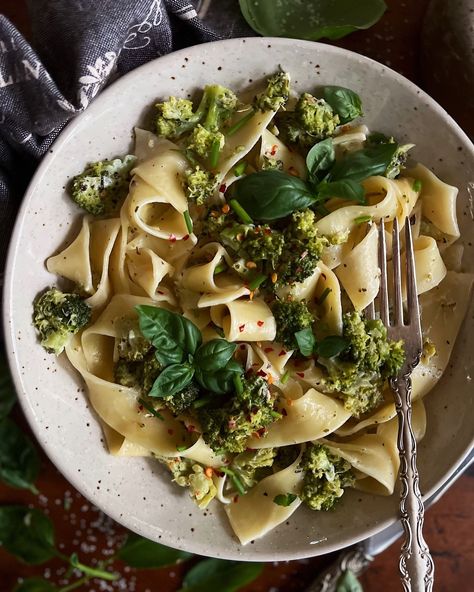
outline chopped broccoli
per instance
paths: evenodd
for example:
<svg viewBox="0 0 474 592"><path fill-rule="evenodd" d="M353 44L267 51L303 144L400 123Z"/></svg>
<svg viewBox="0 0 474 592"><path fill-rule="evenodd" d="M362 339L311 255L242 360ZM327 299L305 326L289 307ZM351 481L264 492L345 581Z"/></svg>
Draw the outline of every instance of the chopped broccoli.
<svg viewBox="0 0 474 592"><path fill-rule="evenodd" d="M139 391L141 395L145 395L149 393L161 369L161 365L156 358L153 352L149 352L146 356L141 359L132 360L125 357L121 358L115 363L114 370L114 379L116 383L130 388L134 388Z"/></svg>
<svg viewBox="0 0 474 592"><path fill-rule="evenodd" d="M344 493L344 488L353 485L355 481L350 464L339 456L332 454L326 446L319 444L310 444L303 454L301 466L305 473L302 490L300 496L311 510L330 510Z"/></svg>
<svg viewBox="0 0 474 592"><path fill-rule="evenodd" d="M201 392L199 386L195 382L191 382L181 391L171 396L161 398L164 403L173 413L178 414L182 413L188 409L195 400L199 397Z"/></svg>
<svg viewBox="0 0 474 592"><path fill-rule="evenodd" d="M408 151L414 147L414 144L406 144L402 145L399 145L394 155L385 172L385 176L390 179L394 179L400 175L401 170L405 165L408 158ZM367 141L368 145L392 144L397 143L394 137L388 137L379 132L374 132L368 136Z"/></svg>
<svg viewBox="0 0 474 592"><path fill-rule="evenodd" d="M209 198L213 195L217 185L216 176L197 165L196 167L186 173L186 179L185 184L188 198L198 205L202 205L206 203Z"/></svg>
<svg viewBox="0 0 474 592"><path fill-rule="evenodd" d="M224 135L219 131L207 129L198 123L191 133L188 142L188 148L192 150L202 158L205 159L209 158L213 149L220 151L223 148L225 141Z"/></svg>
<svg viewBox="0 0 474 592"><path fill-rule="evenodd" d="M260 167L261 167L261 170L283 170L283 161L267 155L262 155Z"/></svg>
<svg viewBox="0 0 474 592"><path fill-rule="evenodd" d="M284 246L284 237L282 233L272 229L267 225L246 225L237 223L220 232L220 241L234 251L240 258L257 263L267 261L271 262L272 267L274 267L282 253Z"/></svg>
<svg viewBox="0 0 474 592"><path fill-rule="evenodd" d="M151 343L145 339L140 330L139 326L138 319L128 319L123 322L120 328L121 336L118 340L117 345L118 354L120 358L129 361L138 361L143 360L150 351L152 347Z"/></svg>
<svg viewBox="0 0 474 592"><path fill-rule="evenodd" d="M275 448L263 448L255 450L247 450L237 455L233 460L230 467L236 474L246 490L250 489L267 474L267 469L272 466L277 452Z"/></svg>
<svg viewBox="0 0 474 592"><path fill-rule="evenodd" d="M33 324L38 332L43 347L57 355L61 354L71 337L90 322L91 310L87 303L77 294L64 293L55 288L51 288L37 298L34 303Z"/></svg>
<svg viewBox="0 0 474 592"><path fill-rule="evenodd" d="M170 458L157 456L156 458L161 462L166 464L173 476L173 481L182 487L188 487L190 496L200 509L204 509L217 494L217 490L213 481L212 476L208 476L204 466L194 460L180 457Z"/></svg>
<svg viewBox="0 0 474 592"><path fill-rule="evenodd" d="M233 453L240 453L245 450L247 441L253 434L264 435L266 426L273 422L281 416L274 409L274 398L270 392L267 382L261 376L253 375L243 380L243 391L235 394L219 407L215 408L199 408L197 413L201 426L204 440L210 447L217 451L225 451Z"/></svg>
<svg viewBox="0 0 474 592"><path fill-rule="evenodd" d="M82 173L73 178L71 188L71 198L83 209L95 216L114 212L119 204L127 196L130 178L130 172L136 162L136 156L128 155L122 159L106 160L89 164Z"/></svg>
<svg viewBox="0 0 474 592"><path fill-rule="evenodd" d="M156 126L157 134L166 138L175 139L191 131L199 124L205 130L216 133L233 114L237 106L237 97L232 91L219 85L205 86L203 95L198 108L194 112L192 102L186 99L179 99L175 97L171 97L165 102L156 105L157 111ZM201 145L202 139L197 143ZM205 143L210 143L208 138Z"/></svg>
<svg viewBox="0 0 474 592"><path fill-rule="evenodd" d="M318 361L325 366L328 372L328 377L324 382L325 387L331 392L337 393L344 401L345 407L356 417L375 408L381 401L383 388L387 379L397 374L404 363L405 355L402 341L396 342L388 339L386 328L380 320L369 320L362 316L360 312L354 312L343 315L343 335L348 343L348 347L336 358L325 359L319 358Z"/></svg>
<svg viewBox="0 0 474 592"><path fill-rule="evenodd" d="M151 390L156 379L162 368L160 363L155 356L154 352L150 352L144 360L143 367L143 384L142 386L144 394L148 394Z"/></svg>
<svg viewBox="0 0 474 592"><path fill-rule="evenodd" d="M295 337L295 333L313 325L314 319L313 315L309 310L305 301L281 300L276 299L272 305L272 311L275 319L277 330L276 337L276 341L282 344L290 350L298 350L298 345Z"/></svg>
<svg viewBox="0 0 474 592"><path fill-rule="evenodd" d="M279 72L267 79L267 86L265 91L254 100L255 108L263 112L270 111L277 111L285 105L289 99L290 85L290 77L288 73L283 72Z"/></svg>
<svg viewBox="0 0 474 592"><path fill-rule="evenodd" d="M281 117L279 124L279 128L281 132L290 142L299 144L302 148L309 148L322 139L332 136L340 122L338 115L334 113L332 107L323 99L318 99L308 93L303 93L296 104L294 112L288 113Z"/></svg>

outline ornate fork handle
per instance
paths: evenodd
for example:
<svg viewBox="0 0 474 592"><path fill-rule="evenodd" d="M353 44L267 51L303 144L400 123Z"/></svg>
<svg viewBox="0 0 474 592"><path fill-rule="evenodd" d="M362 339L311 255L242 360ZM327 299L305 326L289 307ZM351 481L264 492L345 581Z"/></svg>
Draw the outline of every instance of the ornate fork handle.
<svg viewBox="0 0 474 592"><path fill-rule="evenodd" d="M434 576L434 564L427 545L423 537L422 530L424 519L424 506L419 487L419 478L416 461L417 457L417 445L411 422L412 409L411 402L411 371L418 362L418 358L413 365L403 374L396 378L391 380L391 385L395 395L395 403L399 422L398 437L398 444L400 459L400 479L401 483L400 506L400 515L405 537L401 550L399 566L403 588L405 592L431 592L433 588Z"/></svg>

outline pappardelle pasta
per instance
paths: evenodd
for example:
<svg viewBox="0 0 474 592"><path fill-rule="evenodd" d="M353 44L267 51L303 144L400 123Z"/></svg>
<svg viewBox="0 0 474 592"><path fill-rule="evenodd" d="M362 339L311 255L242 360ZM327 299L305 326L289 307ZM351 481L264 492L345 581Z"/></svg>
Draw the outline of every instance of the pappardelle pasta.
<svg viewBox="0 0 474 592"><path fill-rule="evenodd" d="M424 343L422 358L413 375L413 425L418 441L426 430L424 396L433 388L445 370L469 300L472 276L461 271L456 214L457 189L443 182L422 164L407 166L411 144L402 144L355 121L362 116L361 99L351 89L326 87L316 94L291 95L289 74L278 72L266 81L266 87L248 102L220 85L206 86L199 103L174 97L157 104L154 132L136 128L134 154L91 164L70 185L71 198L87 212L75 240L46 262L48 270L73 284L67 293L51 287L34 302L34 323L44 348L59 355L64 351L87 385L90 401L100 421L111 453L118 456L152 456L168 468L175 483L186 488L201 509L215 499L223 505L236 535L243 545L269 532L303 504L314 510L330 510L350 487L380 495L392 495L398 473L397 418L388 380L404 367L404 343L391 341L381 320L368 320L363 312L379 293L378 222L384 220L388 242L395 217L402 229L408 216L413 226L417 286L420 297Z"/></svg>

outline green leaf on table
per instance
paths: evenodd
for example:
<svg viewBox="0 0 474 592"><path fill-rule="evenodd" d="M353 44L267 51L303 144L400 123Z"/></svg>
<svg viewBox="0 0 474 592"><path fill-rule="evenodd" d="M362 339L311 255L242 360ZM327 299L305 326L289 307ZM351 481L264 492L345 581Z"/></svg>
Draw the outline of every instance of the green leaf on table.
<svg viewBox="0 0 474 592"><path fill-rule="evenodd" d="M173 395L183 390L191 381L194 375L195 371L194 367L188 363L182 364L173 364L167 367L158 375L148 396L161 398Z"/></svg>
<svg viewBox="0 0 474 592"><path fill-rule="evenodd" d="M309 0L297 2L278 1L274 0L239 0L241 10L246 21L260 35L315 40L322 38L338 39L358 29L367 29L376 23L382 16L386 9L386 3L382 0Z"/></svg>
<svg viewBox="0 0 474 592"><path fill-rule="evenodd" d="M196 353L194 360L195 365L204 371L215 371L224 368L232 357L236 349L237 345L224 339L214 339L200 346Z"/></svg>
<svg viewBox="0 0 474 592"><path fill-rule="evenodd" d="M142 537L136 534L129 533L124 544L117 553L117 557L123 561L129 566L140 569L149 568L149 569L158 568L175 564L175 563L186 560L194 556L190 553L170 548Z"/></svg>
<svg viewBox="0 0 474 592"><path fill-rule="evenodd" d="M40 461L35 446L27 435L8 417L0 421L0 480L12 487L32 490L33 493L37 493L34 483L38 476L40 467Z"/></svg>
<svg viewBox="0 0 474 592"><path fill-rule="evenodd" d="M235 592L244 586L253 581L261 574L264 566L260 563L253 563L233 561L227 561L215 559L204 559L197 564L185 575L182 588L179 592L209 592L213 591L226 592Z"/></svg>
<svg viewBox="0 0 474 592"><path fill-rule="evenodd" d="M295 338L297 342L299 350L303 356L311 356L314 350L316 342L315 337L311 328L308 327L295 333Z"/></svg>
<svg viewBox="0 0 474 592"><path fill-rule="evenodd" d="M357 578L354 573L350 570L346 570L340 577L336 585L336 592L363 592L362 586Z"/></svg>
<svg viewBox="0 0 474 592"><path fill-rule="evenodd" d="M235 199L254 220L265 221L275 220L286 217L294 211L303 209L313 204L315 200L313 193L309 185L299 178L278 170L265 170L245 176L235 183Z"/></svg>
<svg viewBox="0 0 474 592"><path fill-rule="evenodd" d="M349 179L344 179L344 180L329 182L322 182L317 186L318 198L325 200L335 197L347 200L356 201L360 203L365 203L365 196L363 187L358 183Z"/></svg>
<svg viewBox="0 0 474 592"><path fill-rule="evenodd" d="M14 588L14 592L58 592L58 588L45 579L38 577L33 577L24 580Z"/></svg>
<svg viewBox="0 0 474 592"><path fill-rule="evenodd" d="M330 358L334 357L338 355L348 348L349 342L345 337L334 335L325 337L322 341L316 343L315 348L315 352L320 356L324 358Z"/></svg>
<svg viewBox="0 0 474 592"><path fill-rule="evenodd" d="M362 115L362 103L359 95L353 91L344 87L332 86L326 86L323 91L326 102L329 103L335 113L339 114L340 123L345 124Z"/></svg>
<svg viewBox="0 0 474 592"><path fill-rule="evenodd" d="M366 148L349 153L333 167L329 175L329 181L351 180L357 183L371 176L378 175L384 175L398 147L397 143L385 144L372 145Z"/></svg>
<svg viewBox="0 0 474 592"><path fill-rule="evenodd" d="M335 152L332 140L329 138L315 144L309 151L306 158L306 164L310 178L313 183L317 183L321 182L326 174L335 162Z"/></svg>
<svg viewBox="0 0 474 592"><path fill-rule="evenodd" d="M54 530L52 522L41 511L23 506L0 506L0 541L5 550L29 564L41 564L51 559L57 555L54 545Z"/></svg>
<svg viewBox="0 0 474 592"><path fill-rule="evenodd" d="M202 339L201 332L192 322L180 314L175 313L163 308L147 305L137 305L136 309L138 313L140 329L144 337L151 342L156 349L156 357L164 366L181 363L186 356L193 355L201 343Z"/></svg>
<svg viewBox="0 0 474 592"><path fill-rule="evenodd" d="M16 393L11 378L9 369L6 361L2 358L0 358L0 420L8 415L16 402Z"/></svg>

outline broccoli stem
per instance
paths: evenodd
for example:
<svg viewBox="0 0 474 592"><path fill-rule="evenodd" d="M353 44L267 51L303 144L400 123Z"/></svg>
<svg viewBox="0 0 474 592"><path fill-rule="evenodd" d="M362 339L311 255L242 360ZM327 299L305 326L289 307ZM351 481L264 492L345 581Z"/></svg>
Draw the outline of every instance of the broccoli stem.
<svg viewBox="0 0 474 592"><path fill-rule="evenodd" d="M263 274L258 274L249 284L249 288L252 292L253 291L260 287L260 286L267 278L267 276Z"/></svg>
<svg viewBox="0 0 474 592"><path fill-rule="evenodd" d="M253 117L255 113L253 109L251 111L244 116L226 131L226 136L230 137L231 136L233 135L238 131Z"/></svg>
<svg viewBox="0 0 474 592"><path fill-rule="evenodd" d="M229 203L230 206L235 213L240 219L243 223L248 224L253 224L253 220L252 219L249 215L239 203L236 199L231 199Z"/></svg>
<svg viewBox="0 0 474 592"><path fill-rule="evenodd" d="M192 234L193 232L193 222L190 215L188 210L184 212L183 215L187 229L189 234Z"/></svg>
<svg viewBox="0 0 474 592"><path fill-rule="evenodd" d="M224 262L222 262L218 264L214 270L214 276L223 272L227 269L227 264Z"/></svg>
<svg viewBox="0 0 474 592"><path fill-rule="evenodd" d="M241 495L245 495L246 491L242 483L234 471L226 467L221 467L219 470L224 473L228 475L231 479L237 490Z"/></svg>
<svg viewBox="0 0 474 592"><path fill-rule="evenodd" d="M217 167L220 155L221 150L220 143L219 139L215 139L212 144L209 159L209 163L211 168L213 169Z"/></svg>

